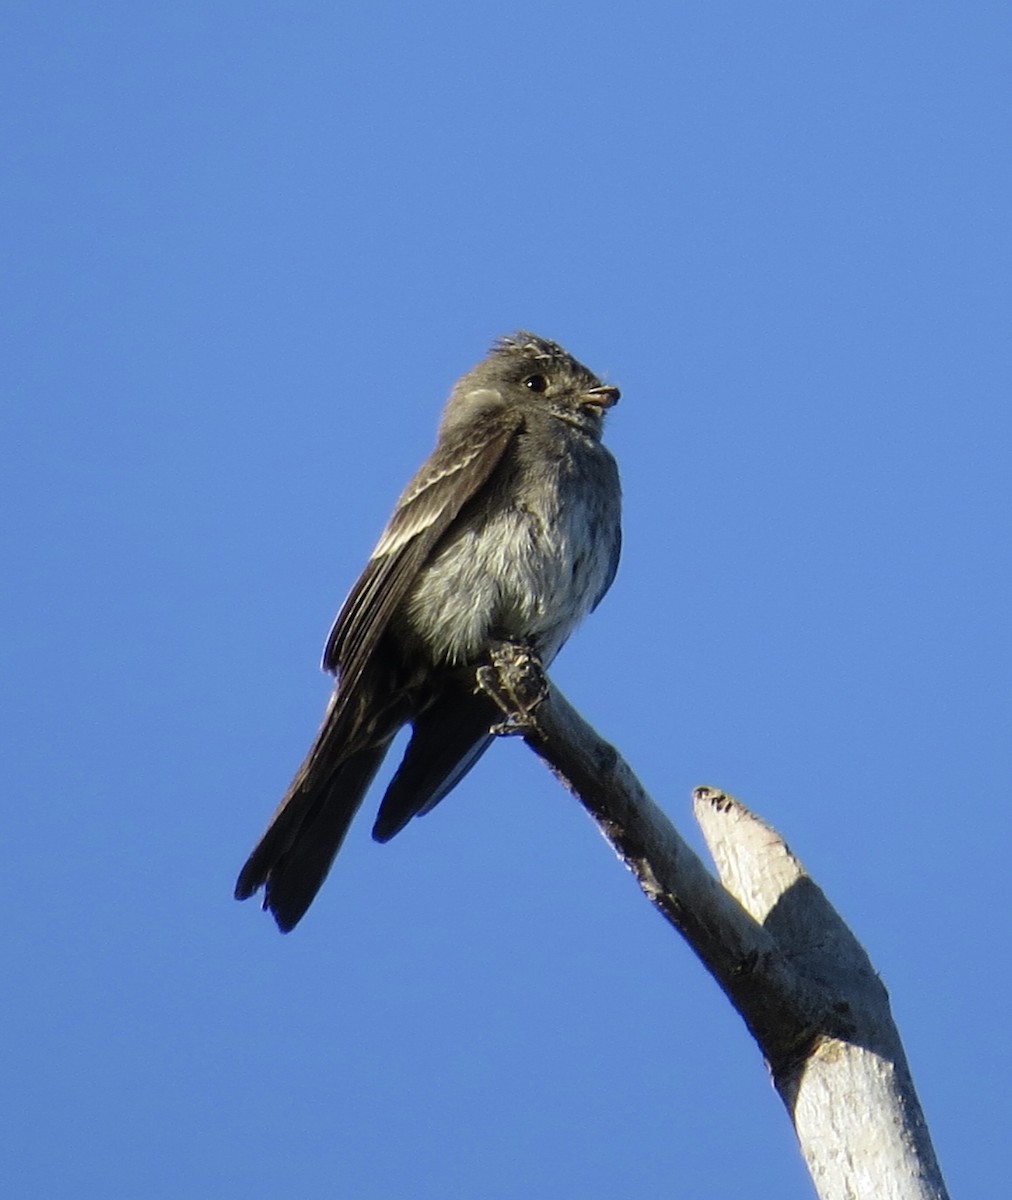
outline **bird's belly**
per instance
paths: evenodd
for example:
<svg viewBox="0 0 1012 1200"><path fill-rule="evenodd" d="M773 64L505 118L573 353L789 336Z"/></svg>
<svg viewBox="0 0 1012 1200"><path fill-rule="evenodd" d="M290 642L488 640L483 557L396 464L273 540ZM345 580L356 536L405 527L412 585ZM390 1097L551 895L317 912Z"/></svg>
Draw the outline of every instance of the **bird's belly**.
<svg viewBox="0 0 1012 1200"><path fill-rule="evenodd" d="M519 506L505 509L480 523L469 523L438 552L411 593L407 609L408 622L433 660L454 663L473 662L494 639L530 640L546 662L550 662L575 627L598 600L608 581L617 531L603 528L593 517L593 506L569 503L541 514Z"/></svg>

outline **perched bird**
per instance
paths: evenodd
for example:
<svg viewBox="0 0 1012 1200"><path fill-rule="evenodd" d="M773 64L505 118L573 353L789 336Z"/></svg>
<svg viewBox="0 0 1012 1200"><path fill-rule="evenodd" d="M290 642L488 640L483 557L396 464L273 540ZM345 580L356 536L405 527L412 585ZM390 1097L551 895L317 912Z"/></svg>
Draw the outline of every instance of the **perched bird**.
<svg viewBox="0 0 1012 1200"><path fill-rule="evenodd" d="M345 601L326 642L322 666L338 680L315 742L238 879L234 895L245 900L263 886L265 904L284 933L292 929L305 913L320 887L391 741L405 722L412 725L410 744L381 801L372 836L385 843L414 816L430 811L469 771L494 739L490 729L503 714L475 686L475 672L499 641L524 643L547 667L582 618L595 608L614 580L620 553L620 484L615 460L601 442L604 412L619 400L619 389L606 385L558 345L525 332L501 338L484 360L456 384L444 411L434 452L407 486L361 576Z"/></svg>

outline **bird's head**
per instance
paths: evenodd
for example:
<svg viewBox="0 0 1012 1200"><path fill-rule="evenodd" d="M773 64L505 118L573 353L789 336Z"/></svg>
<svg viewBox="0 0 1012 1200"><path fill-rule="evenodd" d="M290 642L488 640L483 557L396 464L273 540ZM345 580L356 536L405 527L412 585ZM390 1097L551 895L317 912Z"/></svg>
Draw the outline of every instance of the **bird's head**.
<svg viewBox="0 0 1012 1200"><path fill-rule="evenodd" d="M507 406L547 412L597 437L602 433L604 412L618 401L620 394L618 387L603 384L599 378L556 343L521 330L497 340L487 357L458 382L444 417L444 427L469 420L484 410Z"/></svg>

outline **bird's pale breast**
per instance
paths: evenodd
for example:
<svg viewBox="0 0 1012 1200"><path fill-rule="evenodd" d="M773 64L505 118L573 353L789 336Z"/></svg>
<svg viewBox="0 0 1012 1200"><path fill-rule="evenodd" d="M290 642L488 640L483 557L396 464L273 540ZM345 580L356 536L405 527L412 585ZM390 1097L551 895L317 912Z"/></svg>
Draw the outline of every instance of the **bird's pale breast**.
<svg viewBox="0 0 1012 1200"><path fill-rule="evenodd" d="M537 465L536 477L519 471L518 475L531 483L512 488L500 504L477 510L438 551L409 596L408 622L438 660L456 663L474 661L495 638L531 640L547 665L582 618L593 608L612 580L618 551L619 517L617 471L611 455L597 440L566 432L561 454Z"/></svg>

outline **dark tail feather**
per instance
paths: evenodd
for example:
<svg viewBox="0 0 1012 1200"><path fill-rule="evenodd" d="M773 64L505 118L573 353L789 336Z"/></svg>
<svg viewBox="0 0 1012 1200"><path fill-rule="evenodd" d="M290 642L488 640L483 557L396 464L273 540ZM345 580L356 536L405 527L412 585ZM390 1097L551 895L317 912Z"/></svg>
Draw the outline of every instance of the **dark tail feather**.
<svg viewBox="0 0 1012 1200"><path fill-rule="evenodd" d="M321 734L260 841L241 870L234 893L240 901L251 896L261 887L265 887L264 908L270 910L283 933L291 930L304 915L324 881L365 794L388 748L389 740L356 751L342 759L335 743L328 713Z"/></svg>
<svg viewBox="0 0 1012 1200"><path fill-rule="evenodd" d="M385 792L373 830L373 838L384 843L397 834L414 816L431 810L472 768L494 739L489 730L496 719L497 710L483 697L455 689L442 695L413 722L413 733L402 762Z"/></svg>

